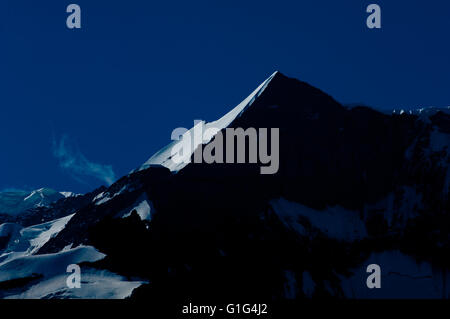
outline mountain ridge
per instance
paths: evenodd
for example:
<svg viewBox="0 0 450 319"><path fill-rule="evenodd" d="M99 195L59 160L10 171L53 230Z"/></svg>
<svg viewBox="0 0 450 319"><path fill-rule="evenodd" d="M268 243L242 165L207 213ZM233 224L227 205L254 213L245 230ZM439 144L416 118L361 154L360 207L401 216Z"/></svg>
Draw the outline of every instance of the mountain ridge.
<svg viewBox="0 0 450 319"><path fill-rule="evenodd" d="M157 152L162 162L148 163L112 184L81 197L60 201L69 204L55 214L76 213L59 232L40 247L36 255L58 254L66 247L92 246L107 257L90 263L89 267L113 272L129 278L142 278L152 284L143 284L133 292L132 299L170 298L176 299L191 297L224 299L231 294L239 298L249 297L277 299L323 297L328 296L352 298L396 298L385 291L369 293L365 290L364 265L368 260L376 260L392 272L405 275L389 279L397 297L448 297L450 260L445 252L450 248L448 224L450 226L449 179L450 121L446 112L438 111L424 118L415 114L385 114L364 106L348 109L327 94L301 81L289 78L276 71L234 109L226 114L220 128L278 127L280 131L280 170L274 175L260 175L257 164L190 163L182 167L163 165L172 144ZM405 279L416 275L424 279L415 283ZM196 146L202 148L215 140L213 135L207 142ZM80 203L75 210L69 208L76 202ZM418 270L414 267L415 262L422 265Z"/></svg>

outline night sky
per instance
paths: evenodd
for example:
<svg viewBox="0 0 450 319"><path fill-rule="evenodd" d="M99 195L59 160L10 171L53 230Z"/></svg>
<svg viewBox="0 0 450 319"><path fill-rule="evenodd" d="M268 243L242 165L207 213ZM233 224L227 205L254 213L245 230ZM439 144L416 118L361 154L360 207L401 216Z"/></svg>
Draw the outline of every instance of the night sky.
<svg viewBox="0 0 450 319"><path fill-rule="evenodd" d="M344 104L362 103L379 109L412 108L450 105L450 2L441 0L417 1L359 1L355 0L275 1L232 1L228 0L190 1L16 0L0 0L0 190L15 189L29 190L44 187L65 191L86 192L120 177L143 163L156 151L170 141L170 132L177 127L192 127L194 119L215 120L237 104L276 70L309 83L325 91ZM366 25L366 6L374 2L381 6L382 29L368 29ZM71 3L80 4L82 28L70 30L66 26L66 7Z"/></svg>

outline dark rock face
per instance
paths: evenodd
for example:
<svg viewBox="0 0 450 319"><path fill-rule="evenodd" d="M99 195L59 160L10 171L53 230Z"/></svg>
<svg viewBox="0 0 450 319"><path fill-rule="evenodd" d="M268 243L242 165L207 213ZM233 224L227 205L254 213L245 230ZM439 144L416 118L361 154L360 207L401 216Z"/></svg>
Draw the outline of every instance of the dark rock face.
<svg viewBox="0 0 450 319"><path fill-rule="evenodd" d="M57 252L67 245L90 244L108 256L93 265L131 277L136 276L148 279L150 283L135 290L133 298L223 299L252 297L256 300L331 296L350 297L343 284L372 254L398 250L417 261L426 261L445 274L450 267L449 149L450 117L445 111L438 111L424 120L421 115L407 114L386 115L366 107L345 108L328 95L304 83L278 73L251 106L231 123L230 127L280 128L280 169L275 175L261 175L257 164L190 164L175 174L162 167L151 167L124 177L107 189L98 190L83 205L75 207L77 213L60 233L40 249L39 253ZM142 221L134 210L127 218L122 218L141 195L147 196L155 208L150 221ZM345 218L360 223L361 236L352 240L331 235L350 225ZM274 204L280 197L293 204L290 219L285 219ZM314 216L336 221L342 221L343 226L317 222ZM308 294L308 278L312 278L314 289ZM441 291L443 297L448 297L448 286ZM329 207L340 207L334 213Z"/></svg>
<svg viewBox="0 0 450 319"><path fill-rule="evenodd" d="M117 215L135 202L143 192L147 189L156 194L159 193L157 189L159 183L162 183L172 175L169 170L163 167L152 167L146 170L138 172L121 178L107 189L100 189L95 191L96 196L89 196L90 201L77 211L76 215L72 218L68 225L58 235L55 239L50 241L39 250L39 254L55 252L60 250L70 244L77 246L81 244L91 244L89 237L89 229L104 219L118 217Z"/></svg>

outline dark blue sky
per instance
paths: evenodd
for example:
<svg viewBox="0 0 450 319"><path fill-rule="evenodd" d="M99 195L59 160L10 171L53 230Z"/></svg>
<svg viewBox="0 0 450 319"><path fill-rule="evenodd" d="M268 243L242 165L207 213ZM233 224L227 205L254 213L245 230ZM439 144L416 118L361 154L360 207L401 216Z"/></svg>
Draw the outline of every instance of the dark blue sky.
<svg viewBox="0 0 450 319"><path fill-rule="evenodd" d="M58 190L89 191L113 178L122 176L145 161L157 150L169 142L171 130L178 126L191 127L194 119L214 120L236 105L275 70L308 82L322 89L343 103L362 103L379 108L450 106L450 3L446 1L359 1L355 0L301 1L232 1L228 0L190 1L17 0L1 0L0 8L0 190L10 188L29 189L47 186ZM82 30L69 30L66 26L66 6L71 3L80 4L82 11ZM382 9L382 30L368 30L365 9L369 3L378 3Z"/></svg>

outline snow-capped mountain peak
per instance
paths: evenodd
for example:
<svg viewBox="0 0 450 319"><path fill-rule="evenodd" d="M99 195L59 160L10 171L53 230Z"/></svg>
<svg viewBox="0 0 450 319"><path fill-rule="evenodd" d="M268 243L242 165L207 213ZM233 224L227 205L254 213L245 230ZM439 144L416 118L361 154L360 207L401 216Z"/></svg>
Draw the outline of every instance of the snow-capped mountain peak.
<svg viewBox="0 0 450 319"><path fill-rule="evenodd" d="M70 195L67 193L63 194L63 193L47 188L39 188L41 189L34 190L30 192L28 191L16 191L0 192L0 214L11 215L15 216L29 209L38 207L42 207L50 205L50 204Z"/></svg>
<svg viewBox="0 0 450 319"><path fill-rule="evenodd" d="M231 123L242 115L255 101L264 91L268 86L269 84L279 72L276 71L264 81L248 96L241 102L218 120L210 122L202 122L198 123L183 135L184 136L191 135L189 136L194 136L196 130L195 129L197 125L203 125L203 132L216 132L228 127ZM137 171L143 170L153 165L161 165L170 169L170 170L175 172L180 170L186 166L186 163L175 163L171 158L171 151L183 140L181 138L172 142L157 152L140 167ZM191 149L194 150L200 145L201 141L205 144L209 143L215 134L206 134L201 138L194 138L194 144Z"/></svg>
<svg viewBox="0 0 450 319"><path fill-rule="evenodd" d="M0 264L0 284L11 285L11 280L24 279L33 281L27 285L0 290L0 298L56 298L76 296L90 297L113 296L151 300L168 292L173 299L192 295L222 298L256 296L262 299L325 296L356 298L436 298L449 296L449 184L450 116L445 112L430 110L385 114L364 106L346 108L326 93L303 82L275 72L237 106L217 121L197 124L219 129L276 127L280 129L280 170L274 175L263 175L251 165L211 165L204 163L177 165L171 161L171 149L180 141L174 141L150 158L142 167L120 179L107 188L103 187L83 196L66 198L46 207L35 208L25 224L22 220L0 226L0 247L3 242L5 263ZM66 273L53 265L84 262L85 283L81 290L68 291L62 278ZM369 291L366 285L366 266L371 263L380 264L388 277L383 277L387 290ZM19 194L20 203L41 203L44 190ZM111 285L124 287L117 294ZM27 256L9 254L30 252ZM131 283L128 278L141 278ZM119 276L110 274L120 270Z"/></svg>

